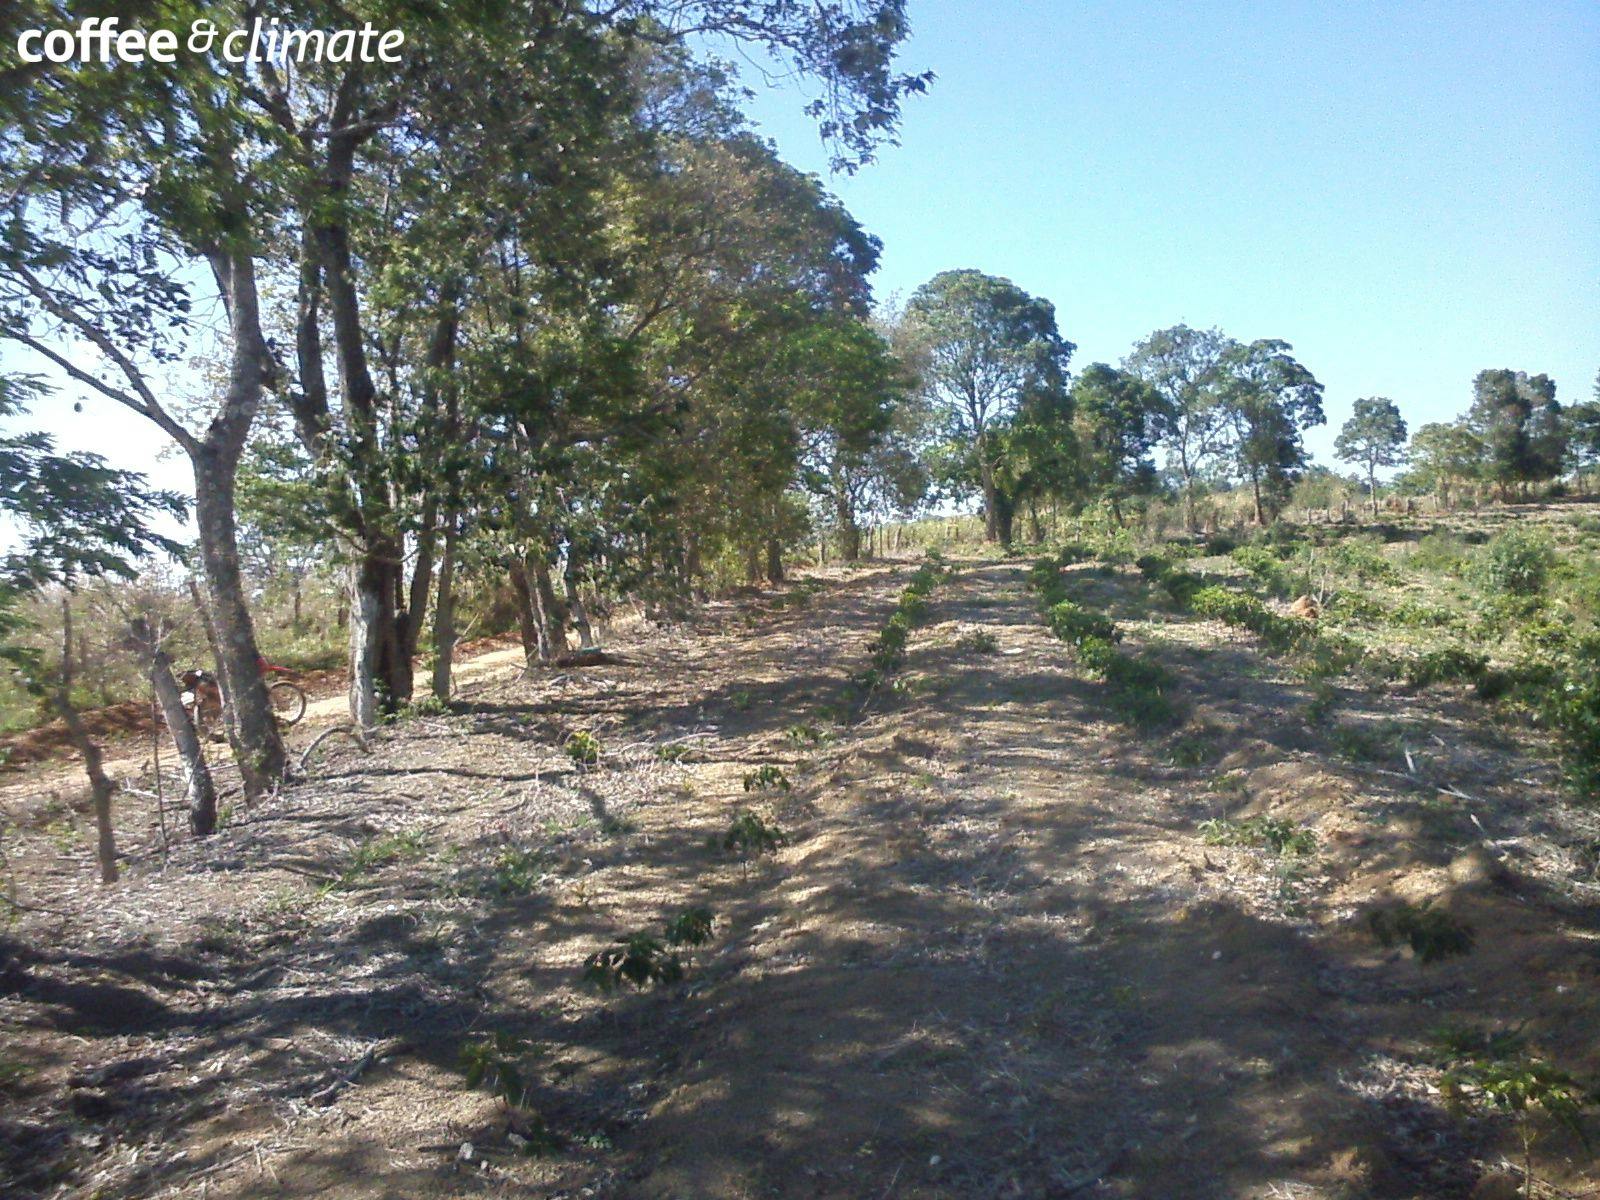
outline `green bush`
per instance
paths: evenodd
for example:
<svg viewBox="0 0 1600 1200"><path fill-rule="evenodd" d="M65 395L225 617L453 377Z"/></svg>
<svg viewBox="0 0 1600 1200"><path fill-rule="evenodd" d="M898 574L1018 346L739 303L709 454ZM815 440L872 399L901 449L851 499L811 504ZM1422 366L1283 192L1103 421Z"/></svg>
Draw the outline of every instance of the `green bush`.
<svg viewBox="0 0 1600 1200"><path fill-rule="evenodd" d="M1369 929L1383 947L1390 947L1401 942L1408 944L1421 964L1427 965L1444 958L1471 954L1476 939L1471 926L1426 902L1419 905L1402 902L1393 906L1373 911L1368 918Z"/></svg>
<svg viewBox="0 0 1600 1200"><path fill-rule="evenodd" d="M1419 540L1408 556L1409 565L1416 569L1444 574L1457 572L1470 556L1469 548L1460 538L1448 533L1436 533L1426 534Z"/></svg>
<svg viewBox="0 0 1600 1200"><path fill-rule="evenodd" d="M1121 634L1110 619L1101 614L1092 612L1071 600L1061 600L1050 608L1047 614L1047 621L1053 633L1059 638L1076 647L1086 640L1092 638L1114 643L1121 640Z"/></svg>
<svg viewBox="0 0 1600 1200"><path fill-rule="evenodd" d="M1402 669L1405 681L1413 687L1423 687L1434 683L1455 680L1478 680L1488 671L1489 660L1487 655L1456 646L1448 646L1427 652L1408 661Z"/></svg>
<svg viewBox="0 0 1600 1200"><path fill-rule="evenodd" d="M1482 550L1477 560L1475 573L1480 587L1489 595L1534 596L1543 591L1555 559L1554 548L1547 534L1526 530L1512 529L1496 535Z"/></svg>
<svg viewBox="0 0 1600 1200"><path fill-rule="evenodd" d="M1295 590L1295 583L1291 573L1277 555L1262 546L1246 545L1235 549L1231 556L1234 561L1245 568L1269 594L1284 598L1291 596Z"/></svg>
<svg viewBox="0 0 1600 1200"><path fill-rule="evenodd" d="M1205 842L1210 845L1229 846L1244 846L1265 849L1280 857L1302 857L1316 853L1316 838L1313 832L1281 819L1257 816L1241 820L1215 819L1202 822L1199 829Z"/></svg>
<svg viewBox="0 0 1600 1200"><path fill-rule="evenodd" d="M1565 772L1575 792L1586 802L1600 802L1600 635L1592 636L1579 646L1568 663L1564 679L1552 679L1547 687L1543 704L1543 714L1561 739Z"/></svg>

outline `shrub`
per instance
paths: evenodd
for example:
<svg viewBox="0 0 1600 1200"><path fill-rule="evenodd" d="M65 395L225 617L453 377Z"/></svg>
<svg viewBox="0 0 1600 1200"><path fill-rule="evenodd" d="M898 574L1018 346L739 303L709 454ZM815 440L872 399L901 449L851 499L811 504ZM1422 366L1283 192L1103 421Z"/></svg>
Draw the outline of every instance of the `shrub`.
<svg viewBox="0 0 1600 1200"><path fill-rule="evenodd" d="M580 730L571 734L566 743L564 749L575 765L582 767L597 765L602 749L598 739L588 731Z"/></svg>
<svg viewBox="0 0 1600 1200"><path fill-rule="evenodd" d="M1591 636L1577 648L1568 664L1564 679L1552 679L1547 687L1542 707L1545 718L1561 739L1565 772L1572 787L1581 799L1590 802L1600 801L1600 636Z"/></svg>
<svg viewBox="0 0 1600 1200"><path fill-rule="evenodd" d="M1261 816L1241 820L1215 819L1202 822L1199 829L1205 842L1210 845L1229 846L1244 846L1265 849L1281 857L1299 857L1313 855L1317 846L1314 832L1281 819Z"/></svg>
<svg viewBox="0 0 1600 1200"><path fill-rule="evenodd" d="M1425 535L1419 540L1408 556L1409 565L1420 570L1442 573L1455 573L1467 561L1470 552L1466 544L1459 538L1451 534L1438 532Z"/></svg>
<svg viewBox="0 0 1600 1200"><path fill-rule="evenodd" d="M999 642L994 634L984 629L963 634L956 642L957 651L976 654L991 655L999 652Z"/></svg>
<svg viewBox="0 0 1600 1200"><path fill-rule="evenodd" d="M1291 574L1276 554L1261 546L1247 545L1236 548L1231 555L1232 559L1246 569L1269 594L1287 598L1294 592L1295 586Z"/></svg>
<svg viewBox="0 0 1600 1200"><path fill-rule="evenodd" d="M746 810L738 813L721 839L711 838L711 845L727 852L734 852L746 857L773 854L788 843L782 830L767 822L759 814Z"/></svg>
<svg viewBox="0 0 1600 1200"><path fill-rule="evenodd" d="M1047 614L1047 621L1053 633L1059 638L1076 647L1084 641L1092 638L1108 642L1120 641L1121 635L1112 621L1101 614L1092 612L1071 600L1062 600L1050 608Z"/></svg>
<svg viewBox="0 0 1600 1200"><path fill-rule="evenodd" d="M1404 680L1413 687L1423 687L1434 683L1452 680L1478 680L1488 671L1489 656L1457 646L1448 646L1427 652L1408 661L1402 668Z"/></svg>
<svg viewBox="0 0 1600 1200"><path fill-rule="evenodd" d="M603 992L611 992L625 982L637 988L674 983L683 978L684 968L680 955L667 949L660 940L644 931L616 939L616 944L595 953L585 960L583 978Z"/></svg>
<svg viewBox="0 0 1600 1200"><path fill-rule="evenodd" d="M1475 571L1480 588L1491 595L1533 596L1542 593L1555 558L1553 546L1547 534L1513 529L1496 535L1479 554Z"/></svg>
<svg viewBox="0 0 1600 1200"><path fill-rule="evenodd" d="M1402 941L1408 944L1421 964L1426 965L1445 958L1470 954L1474 948L1475 936L1471 926L1426 902L1419 905L1402 902L1391 907L1373 911L1368 918L1369 929L1382 946L1388 948Z"/></svg>
<svg viewBox="0 0 1600 1200"><path fill-rule="evenodd" d="M784 772L774 764L765 764L756 770L746 773L743 778L743 788L745 792L774 790L787 791L791 790L791 784Z"/></svg>

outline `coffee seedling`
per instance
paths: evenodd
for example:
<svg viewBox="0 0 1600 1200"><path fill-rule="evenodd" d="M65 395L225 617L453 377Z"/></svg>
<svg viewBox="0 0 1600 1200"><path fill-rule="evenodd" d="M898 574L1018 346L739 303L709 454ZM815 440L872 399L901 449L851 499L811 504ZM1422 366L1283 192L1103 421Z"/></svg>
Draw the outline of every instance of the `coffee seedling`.
<svg viewBox="0 0 1600 1200"><path fill-rule="evenodd" d="M1445 1030L1436 1035L1435 1044L1450 1067L1440 1080L1440 1090L1452 1112L1476 1108L1512 1114L1523 1151L1524 1196L1534 1196L1533 1148L1537 1138L1532 1111L1537 1108L1588 1146L1590 1141L1582 1125L1583 1111L1597 1100L1596 1093L1586 1090L1570 1073L1525 1052L1520 1027L1512 1031Z"/></svg>
<svg viewBox="0 0 1600 1200"><path fill-rule="evenodd" d="M564 749L575 765L582 767L594 766L598 764L602 749L600 742L591 732L581 730L573 733L568 739Z"/></svg>
<svg viewBox="0 0 1600 1200"><path fill-rule="evenodd" d="M781 829L767 822L758 814L747 810L738 814L720 839L713 837L707 843L712 848L739 855L744 872L748 875L748 865L751 858L774 854L787 843L787 838Z"/></svg>
<svg viewBox="0 0 1600 1200"><path fill-rule="evenodd" d="M788 792L791 788L791 783L781 769L772 764L767 764L754 771L746 773L743 779L743 788L744 792L775 790Z"/></svg>
<svg viewBox="0 0 1600 1200"><path fill-rule="evenodd" d="M1223 846L1245 846L1265 849L1280 857L1299 857L1314 854L1316 847L1316 838L1313 832L1281 819L1258 816L1241 820L1215 819L1202 822L1199 829L1205 842L1210 845Z"/></svg>
<svg viewBox="0 0 1600 1200"><path fill-rule="evenodd" d="M1426 902L1419 905L1403 902L1391 907L1374 911L1368 917L1369 929L1381 945L1387 948L1402 942L1409 945L1420 964L1427 965L1445 958L1470 954L1474 947L1474 933L1471 926Z"/></svg>
<svg viewBox="0 0 1600 1200"><path fill-rule="evenodd" d="M510 1107L521 1107L526 1099L527 1090L519 1063L529 1052L529 1046L521 1039L501 1031L469 1040L462 1045L459 1056L467 1087L473 1089L483 1086Z"/></svg>
<svg viewBox="0 0 1600 1200"><path fill-rule="evenodd" d="M666 925L666 940L673 945L684 946L699 946L708 943L712 939L715 920L711 910L702 906L685 909Z"/></svg>
<svg viewBox="0 0 1600 1200"><path fill-rule="evenodd" d="M662 762L671 763L678 763L687 760L691 752L691 747L685 743L670 743L657 746L655 753L657 759Z"/></svg>
<svg viewBox="0 0 1600 1200"><path fill-rule="evenodd" d="M603 992L611 992L625 982L639 989L673 983L683 979L684 969L680 956L666 948L661 941L649 933L639 932L617 939L615 944L592 955L585 961L583 978Z"/></svg>

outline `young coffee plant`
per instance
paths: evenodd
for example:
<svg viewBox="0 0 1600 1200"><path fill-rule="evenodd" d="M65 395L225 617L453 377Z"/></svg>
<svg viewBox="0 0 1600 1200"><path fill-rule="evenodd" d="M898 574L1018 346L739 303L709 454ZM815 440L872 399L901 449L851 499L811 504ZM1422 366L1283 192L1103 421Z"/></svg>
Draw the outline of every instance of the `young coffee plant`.
<svg viewBox="0 0 1600 1200"><path fill-rule="evenodd" d="M1538 1137L1533 1118L1537 1109L1589 1147L1590 1141L1582 1123L1585 1110L1599 1098L1594 1090L1584 1088L1572 1074L1526 1052L1520 1028L1510 1031L1444 1030L1434 1040L1443 1064L1448 1067L1440 1082L1441 1092L1452 1111L1486 1110L1507 1113L1514 1120L1523 1151L1524 1196L1533 1197L1535 1184L1533 1149Z"/></svg>
<svg viewBox="0 0 1600 1200"><path fill-rule="evenodd" d="M642 931L619 938L614 944L590 956L585 962L583 978L604 992L610 992L625 984L641 989L678 982L684 977L685 967L682 955L671 947L696 947L710 943L716 921L711 911L703 906L684 910L667 922L661 939Z"/></svg>
<svg viewBox="0 0 1600 1200"><path fill-rule="evenodd" d="M530 1053L530 1046L523 1039L501 1032L470 1039L462 1044L459 1057L467 1087L474 1090L482 1085L509 1107L518 1108L525 1106L527 1088L520 1064Z"/></svg>
<svg viewBox="0 0 1600 1200"><path fill-rule="evenodd" d="M1257 816L1241 820L1215 819L1202 822L1199 827L1203 839L1208 845L1250 847L1264 849L1279 857L1294 858L1312 855L1316 850L1316 838L1313 832L1282 819Z"/></svg>
<svg viewBox="0 0 1600 1200"><path fill-rule="evenodd" d="M659 761L669 763L679 763L687 760L693 749L686 743L665 743L656 747L655 755Z"/></svg>
<svg viewBox="0 0 1600 1200"><path fill-rule="evenodd" d="M766 821L757 813L745 809L737 815L721 838L711 838L711 845L727 853L734 853L745 859L772 854L787 844L787 838L782 830Z"/></svg>
<svg viewBox="0 0 1600 1200"><path fill-rule="evenodd" d="M625 983L639 989L673 983L683 979L684 967L680 955L667 949L661 940L646 932L639 932L617 939L615 944L593 954L585 961L583 978L603 992L613 991Z"/></svg>
<svg viewBox="0 0 1600 1200"><path fill-rule="evenodd" d="M758 769L745 774L743 778L743 790L747 793L774 790L787 792L791 790L791 783L783 771L774 764L766 764Z"/></svg>
<svg viewBox="0 0 1600 1200"><path fill-rule="evenodd" d="M580 730L571 734L564 747L566 752L576 766L583 767L591 767L598 764L602 751L601 743L590 731Z"/></svg>
<svg viewBox="0 0 1600 1200"><path fill-rule="evenodd" d="M710 909L701 906L685 909L666 924L666 940L674 946L700 946L710 942L714 932L715 919Z"/></svg>
<svg viewBox="0 0 1600 1200"><path fill-rule="evenodd" d="M1403 942L1409 945L1420 964L1427 965L1446 958L1470 954L1474 948L1475 936L1471 926L1428 902L1417 905L1402 902L1389 907L1373 911L1368 918L1369 929L1383 947L1388 948Z"/></svg>

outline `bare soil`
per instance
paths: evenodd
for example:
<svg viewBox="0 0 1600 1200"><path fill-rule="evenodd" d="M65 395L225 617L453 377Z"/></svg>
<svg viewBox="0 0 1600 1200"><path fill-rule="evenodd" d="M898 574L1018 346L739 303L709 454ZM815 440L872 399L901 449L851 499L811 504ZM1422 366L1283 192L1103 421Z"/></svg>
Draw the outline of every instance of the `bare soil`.
<svg viewBox="0 0 1600 1200"><path fill-rule="evenodd" d="M771 1197L1481 1197L1510 1194L1519 1142L1508 1121L1448 1113L1426 1039L1443 1023L1526 1025L1540 1053L1580 1075L1600 1075L1600 885L1590 853L1600 822L1560 801L1547 746L1460 693L1342 693L1337 725L1308 722L1306 688L1247 637L1158 607L1133 573L1083 578L1141 644L1180 676L1184 727L1148 737L1111 722L1101 692L1040 623L1018 562L970 560L939 588L896 686L860 706L849 687L910 568L885 564L708 610L695 624L635 632L610 646L613 662L524 678L508 662L489 667L450 715L404 720L361 748L330 741L299 782L203 842L177 840L162 862L147 809L124 805L130 868L118 888L93 885L88 849L39 794L6 789L22 914L0 944L0 1191L9 1196L619 1197L742 1200ZM694 904L711 908L718 926L679 985L604 996L580 981L587 955ZM1390 899L1433 900L1476 928L1475 954L1426 967L1371 940L1364 915ZM1201 821L1270 814L1313 829L1319 851L1304 861L1203 843ZM1578 1140L1540 1125L1538 1195L1580 1196L1600 1191L1600 1171ZM527 1092L518 1108L466 1083L462 1048L497 1033ZM783 828L789 843L773 857L745 864L707 845L746 807ZM562 750L578 729L601 740L601 762L587 769ZM1365 723L1385 733L1365 758L1339 730ZM792 790L745 790L763 765L779 767ZM682 762L657 756L663 742L692 747Z"/></svg>

